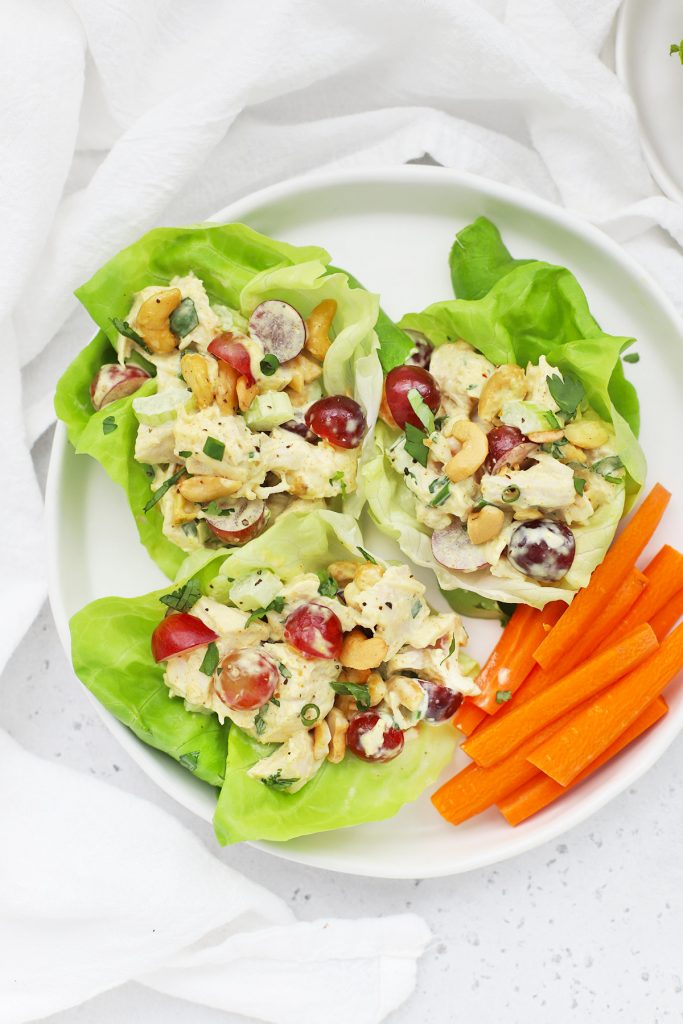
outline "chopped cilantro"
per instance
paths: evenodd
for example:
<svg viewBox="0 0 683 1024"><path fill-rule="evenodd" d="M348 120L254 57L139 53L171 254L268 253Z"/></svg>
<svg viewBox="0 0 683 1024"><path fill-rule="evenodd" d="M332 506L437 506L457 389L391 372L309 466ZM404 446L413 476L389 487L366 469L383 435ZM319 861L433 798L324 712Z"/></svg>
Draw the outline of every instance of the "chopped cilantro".
<svg viewBox="0 0 683 1024"><path fill-rule="evenodd" d="M282 769L277 769L277 771L269 776L262 778L260 782L269 788L278 789L287 788L298 781L298 778L284 778L281 774Z"/></svg>
<svg viewBox="0 0 683 1024"><path fill-rule="evenodd" d="M640 359L640 355L637 353L629 353L623 356L623 361L629 363L633 364L638 363Z"/></svg>
<svg viewBox="0 0 683 1024"><path fill-rule="evenodd" d="M260 368L262 373L266 376L272 376L276 371L280 365L278 357L271 353L265 356L260 362Z"/></svg>
<svg viewBox="0 0 683 1024"><path fill-rule="evenodd" d="M193 772L196 770L200 755L200 751L192 751L192 752L184 754L179 757L179 763Z"/></svg>
<svg viewBox="0 0 683 1024"><path fill-rule="evenodd" d="M575 416L578 407L585 396L585 390L580 380L570 372L565 372L563 376L551 375L546 378L549 390L560 410L566 417L571 418Z"/></svg>
<svg viewBox="0 0 683 1024"><path fill-rule="evenodd" d="M409 423L405 424L405 451L416 461L426 468L429 453L428 448L424 445L425 435L423 432Z"/></svg>
<svg viewBox="0 0 683 1024"><path fill-rule="evenodd" d="M371 554L361 547L358 547L358 550L367 562L377 565L377 561Z"/></svg>
<svg viewBox="0 0 683 1024"><path fill-rule="evenodd" d="M202 673L208 676L212 676L217 668L219 660L219 651L214 641L208 644L207 649L199 669Z"/></svg>
<svg viewBox="0 0 683 1024"><path fill-rule="evenodd" d="M447 481L438 492L437 492L429 503L429 507L438 507L446 501L450 495L450 483Z"/></svg>
<svg viewBox="0 0 683 1024"><path fill-rule="evenodd" d="M512 695L512 691L508 690L499 690L496 692L495 699L497 704L505 703L511 699Z"/></svg>
<svg viewBox="0 0 683 1024"><path fill-rule="evenodd" d="M364 710L370 707L370 695L366 685L350 683L350 682L333 681L330 684L335 693L342 695L348 695L354 698L359 709Z"/></svg>
<svg viewBox="0 0 683 1024"><path fill-rule="evenodd" d="M205 514L212 517L224 516L228 516L234 513L234 507L222 508L215 500L211 500L203 509Z"/></svg>
<svg viewBox="0 0 683 1024"><path fill-rule="evenodd" d="M162 483L158 489L152 493L151 497L142 510L146 513L150 511L166 493L186 472L185 467L180 467L182 468Z"/></svg>
<svg viewBox="0 0 683 1024"><path fill-rule="evenodd" d="M447 653L442 660L440 664L444 664L445 661L451 656L452 656L455 651L456 645L455 639L453 636Z"/></svg>
<svg viewBox="0 0 683 1024"><path fill-rule="evenodd" d="M344 472L340 470L333 475L329 480L330 485L334 485L335 482L339 482L342 495L346 495L346 484L345 479Z"/></svg>
<svg viewBox="0 0 683 1024"><path fill-rule="evenodd" d="M270 703L271 703L277 707L280 707L280 700L273 696L273 697L270 698Z"/></svg>
<svg viewBox="0 0 683 1024"><path fill-rule="evenodd" d="M278 663L278 668L282 676L286 679L291 678L291 671L287 667L287 666L282 663Z"/></svg>
<svg viewBox="0 0 683 1024"><path fill-rule="evenodd" d="M160 602L170 608L178 612L187 612L197 601L201 595L200 585L196 579L190 579L180 588L172 592L161 597Z"/></svg>
<svg viewBox="0 0 683 1024"><path fill-rule="evenodd" d="M225 450L225 444L219 440L211 436L207 437L207 438L203 448L203 452L212 459L218 461L222 460Z"/></svg>
<svg viewBox="0 0 683 1024"><path fill-rule="evenodd" d="M335 597L338 591L338 585L332 576L323 570L320 570L317 574L320 581L318 589L318 593L323 596L330 597Z"/></svg>
<svg viewBox="0 0 683 1024"><path fill-rule="evenodd" d="M579 495L583 495L584 490L586 485L586 479L579 477L574 477L574 486L575 490Z"/></svg>
<svg viewBox="0 0 683 1024"><path fill-rule="evenodd" d="M193 453L190 451L185 451L185 450L178 453L179 457L183 458L187 458L191 457Z"/></svg>
<svg viewBox="0 0 683 1024"><path fill-rule="evenodd" d="M255 731L258 736L262 735L266 728L266 721L264 715L268 709L268 705L266 702L258 711L253 723Z"/></svg>
<svg viewBox="0 0 683 1024"><path fill-rule="evenodd" d="M114 415L108 415L102 422L102 432L106 435L114 431L118 428Z"/></svg>
<svg viewBox="0 0 683 1024"><path fill-rule="evenodd" d="M277 596L265 607L260 607L251 612L245 624L245 630L254 622L263 618L270 611L274 611L278 613L282 611L285 603L285 598L281 596Z"/></svg>
<svg viewBox="0 0 683 1024"><path fill-rule="evenodd" d="M670 46L669 55L678 54L681 62L683 65L683 39L678 43L672 43Z"/></svg>
<svg viewBox="0 0 683 1024"><path fill-rule="evenodd" d="M413 604L411 608L411 615L413 619L418 615L422 607L422 603L418 598Z"/></svg>
<svg viewBox="0 0 683 1024"><path fill-rule="evenodd" d="M435 424L434 415L432 411L426 403L417 388L411 388L406 395L413 410L427 433L431 433L434 429Z"/></svg>
<svg viewBox="0 0 683 1024"><path fill-rule="evenodd" d="M145 342L141 335L131 328L128 322L117 317L111 317L111 321L116 330L122 335L145 347Z"/></svg>

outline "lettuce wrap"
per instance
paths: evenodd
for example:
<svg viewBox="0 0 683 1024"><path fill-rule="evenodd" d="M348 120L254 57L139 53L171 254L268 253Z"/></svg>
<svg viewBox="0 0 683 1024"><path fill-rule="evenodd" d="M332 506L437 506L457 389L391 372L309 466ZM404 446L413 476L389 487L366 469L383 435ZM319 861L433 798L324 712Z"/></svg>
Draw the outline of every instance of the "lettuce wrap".
<svg viewBox="0 0 683 1024"><path fill-rule="evenodd" d="M348 754L340 764L325 763L300 791L292 794L265 786L247 775L247 769L272 749L256 742L235 725L219 725L216 715L188 710L182 700L171 695L164 681L164 666L154 663L150 646L151 634L167 610L159 599L176 589L177 585L136 599L108 598L94 601L71 619L72 659L78 676L108 710L148 744L168 754L202 780L220 789L214 823L221 844L260 839L284 841L297 836L391 817L404 804L413 800L438 777L453 755L458 735L450 723L440 726L419 725L399 757L383 764L370 764ZM360 530L349 516L328 511L292 512L285 512L266 533L227 555L198 551L189 556L182 569L183 584L194 578L203 593L228 604L231 584L257 569L272 569L285 583L304 572L322 572L334 559L365 561ZM464 672L476 671L476 665L465 658Z"/></svg>
<svg viewBox="0 0 683 1024"><path fill-rule="evenodd" d="M164 573L173 579L187 553L162 533L163 518L158 504L144 512L152 492L150 466L137 462L133 457L138 421L133 410L133 400L156 393L156 382L153 376L132 396L116 400L95 413L88 388L101 365L116 361L119 332L112 319L125 320L135 293L150 285L167 286L172 278L193 272L203 282L212 305L241 325L259 303L273 297L294 303L304 317L323 299L334 299L338 306L334 322L336 335L323 363L323 380L326 392L352 395L364 408L369 426L364 455L369 451L368 441L375 417L382 380L374 328L378 313L377 299L340 271L332 271L326 250L316 247L299 247L276 241L239 224L154 229L114 257L75 293L101 330L69 366L58 383L55 400L56 415L66 424L69 439L77 453L93 456L126 493L143 544ZM331 499L332 506L358 514L364 499L357 491L342 499ZM154 368L136 353L132 357L153 372Z"/></svg>
<svg viewBox="0 0 683 1024"><path fill-rule="evenodd" d="M639 409L635 388L625 378L620 355L634 340L605 334L590 313L585 294L569 270L537 260L513 260L494 224L481 217L458 233L449 260L456 299L435 303L420 313L406 314L398 327L424 335L434 348L462 338L495 365L538 363L541 356L563 373L573 374L582 384L588 404L613 430L614 446L625 471L624 484L587 522L575 526L576 553L570 572L554 585L537 583L518 574L516 578L495 577L486 569L468 573L445 569L433 557L430 540L431 531L416 518L414 498L390 464L385 452L399 435L384 423L379 423L375 433L375 453L363 469L372 517L385 532L397 540L403 552L418 564L432 568L443 590L458 594L461 587L482 597L486 614L486 602L524 603L540 607L553 600L569 601L575 592L588 583L591 573L604 557L623 513L632 505L645 479L645 459L638 443ZM395 334L379 353L385 371L404 363L415 341L407 335Z"/></svg>

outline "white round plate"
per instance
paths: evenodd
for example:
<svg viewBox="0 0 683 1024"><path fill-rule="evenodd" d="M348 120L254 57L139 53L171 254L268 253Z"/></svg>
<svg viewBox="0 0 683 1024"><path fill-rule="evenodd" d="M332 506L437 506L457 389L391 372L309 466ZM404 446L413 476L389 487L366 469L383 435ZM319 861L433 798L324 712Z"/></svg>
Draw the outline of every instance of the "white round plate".
<svg viewBox="0 0 683 1024"><path fill-rule="evenodd" d="M625 0L618 19L615 56L617 73L631 95L639 117L643 149L653 175L662 190L674 200L683 203L683 134L681 130L681 111L683 107L683 67L678 56L669 54L670 45L683 40L683 6L679 0Z"/></svg>
<svg viewBox="0 0 683 1024"><path fill-rule="evenodd" d="M609 238L552 205L492 182L440 168L409 166L396 169L325 174L284 183L239 201L217 214L216 221L245 221L255 229L296 244L313 243L327 247L336 265L345 267L381 296L384 308L395 317L451 295L447 257L455 232L480 214L493 219L514 255L544 258L571 268L584 286L597 319L615 334L638 336L641 361L630 369L642 400L644 447L650 458L650 478L679 489L656 542L676 541L674 526L681 509L678 438L661 411L681 406L683 328L672 306L652 282ZM440 819L426 795L388 821L311 836L281 844L257 844L275 855L327 869L370 876L403 878L443 876L487 865L536 847L585 819L630 784L656 761L683 725L683 693L671 693L671 713L624 754L556 804L514 830L493 810L455 829ZM69 652L68 617L88 602L104 595L138 596L165 583L163 577L140 546L124 496L94 460L73 455L61 424L55 436L46 499L50 538L50 598L62 641ZM214 794L169 758L149 748L100 707L102 718L142 769L180 803L209 821L214 811ZM501 630L496 623L468 620L473 654L484 658ZM398 550L376 531L367 531L368 546L395 558ZM443 607L442 599L430 582L432 602ZM459 760L444 776L455 773Z"/></svg>

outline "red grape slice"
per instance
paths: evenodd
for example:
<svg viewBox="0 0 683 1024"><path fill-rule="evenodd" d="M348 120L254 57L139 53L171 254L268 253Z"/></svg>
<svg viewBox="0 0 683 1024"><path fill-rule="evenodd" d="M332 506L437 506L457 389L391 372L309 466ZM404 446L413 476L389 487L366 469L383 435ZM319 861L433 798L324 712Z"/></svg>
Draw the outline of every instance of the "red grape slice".
<svg viewBox="0 0 683 1024"><path fill-rule="evenodd" d="M161 662L172 656L212 642L217 639L217 634L200 619L192 614L179 612L170 615L161 621L152 634L151 643L152 653L156 662Z"/></svg>
<svg viewBox="0 0 683 1024"><path fill-rule="evenodd" d="M232 511L227 515L223 515L206 517L205 521L215 536L232 545L242 545L259 533L265 524L265 503L258 499L250 501L243 498L235 500L233 504L228 506Z"/></svg>
<svg viewBox="0 0 683 1024"><path fill-rule="evenodd" d="M435 380L427 370L415 365L405 365L393 368L387 376L385 383L386 400L392 415L398 427L402 429L409 423L419 429L424 430L425 428L413 409L408 399L408 393L415 388L432 412L436 413L440 404L440 392Z"/></svg>
<svg viewBox="0 0 683 1024"><path fill-rule="evenodd" d="M315 602L299 605L288 617L284 629L285 640L307 658L316 658L330 660L338 659L341 653L343 634L340 621L333 611L326 606Z"/></svg>
<svg viewBox="0 0 683 1024"><path fill-rule="evenodd" d="M424 334L409 329L404 332L411 338L414 343L414 347L406 360L406 364L418 366L428 371L433 351L433 347Z"/></svg>
<svg viewBox="0 0 683 1024"><path fill-rule="evenodd" d="M119 364L104 364L95 375L90 385L90 395L93 408L97 411L109 404L121 398L131 395L141 387L151 377L142 367L132 364L123 366Z"/></svg>
<svg viewBox="0 0 683 1024"><path fill-rule="evenodd" d="M230 651L222 661L220 674L216 683L216 693L224 704L233 710L249 710L262 707L273 695L280 679L276 665L267 657L254 648Z"/></svg>
<svg viewBox="0 0 683 1024"><path fill-rule="evenodd" d="M402 730L389 724L384 732L381 745L375 753L367 753L362 744L362 737L374 728L380 720L380 715L373 711L366 711L354 716L350 722L347 734L347 747L360 759L370 762L383 762L391 760L400 754L404 745L404 736Z"/></svg>
<svg viewBox="0 0 683 1024"><path fill-rule="evenodd" d="M262 344L265 352L275 355L281 364L297 356L303 348L306 338L306 327L303 319L296 309L286 302L279 300L266 300L257 306L251 316L249 323L250 332L258 338Z"/></svg>
<svg viewBox="0 0 683 1024"><path fill-rule="evenodd" d="M506 466L520 466L539 446L533 443L516 427L504 425L492 429L487 435L489 450L484 466L487 473L492 474L499 472Z"/></svg>
<svg viewBox="0 0 683 1024"><path fill-rule="evenodd" d="M286 430L299 436L314 445L319 443L320 438L311 431L303 421L294 419L281 424L282 429Z"/></svg>
<svg viewBox="0 0 683 1024"><path fill-rule="evenodd" d="M455 571L470 572L483 568L487 563L482 561L481 553L471 542L464 526L459 522L454 522L446 528L434 531L431 540L432 551L436 560L447 568Z"/></svg>
<svg viewBox="0 0 683 1024"><path fill-rule="evenodd" d="M312 404L305 413L305 425L320 437L337 447L348 449L357 447L361 442L367 427L366 419L360 404L346 396L335 395L320 399Z"/></svg>
<svg viewBox="0 0 683 1024"><path fill-rule="evenodd" d="M424 719L429 722L441 722L453 717L463 700L463 694L433 681L420 679L420 684L427 694L428 704Z"/></svg>
<svg viewBox="0 0 683 1024"><path fill-rule="evenodd" d="M216 358L226 363L247 379L247 386L251 387L255 381L251 371L250 357L247 348L230 332L225 332L212 340L208 347L208 351Z"/></svg>
<svg viewBox="0 0 683 1024"><path fill-rule="evenodd" d="M542 519L520 524L515 529L511 536L508 547L508 559L512 565L524 574L536 580L550 582L562 579L571 568L575 555L575 540L573 532L566 524L550 519Z"/></svg>

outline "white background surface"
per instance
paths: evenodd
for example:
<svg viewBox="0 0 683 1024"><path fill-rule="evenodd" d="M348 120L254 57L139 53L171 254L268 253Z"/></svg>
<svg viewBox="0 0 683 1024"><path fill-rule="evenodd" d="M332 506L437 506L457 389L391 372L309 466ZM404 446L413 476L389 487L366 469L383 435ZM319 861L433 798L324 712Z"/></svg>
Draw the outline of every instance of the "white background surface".
<svg viewBox="0 0 683 1024"><path fill-rule="evenodd" d="M457 1019L473 1024L563 1024L569 1022L661 1024L679 1020L683 1011L683 966L679 952L683 878L681 808L683 801L683 744L676 742L644 779L580 827L538 850L501 865L449 879L414 882L370 880L326 873L278 860L246 846L218 853L226 862L287 900L303 920L326 914L350 917L412 909L424 915L435 934L434 943L422 961L416 995L392 1018L392 1024L449 1024ZM4 682L15 690L2 715L6 729L28 749L97 776L169 808L216 853L211 828L180 809L144 776L109 734L68 666L47 608L10 663ZM169 999L132 984L49 1019L52 1024L233 1024L243 1019ZM51 432L33 449L42 480L46 468ZM36 821L36 841L49 842Z"/></svg>

